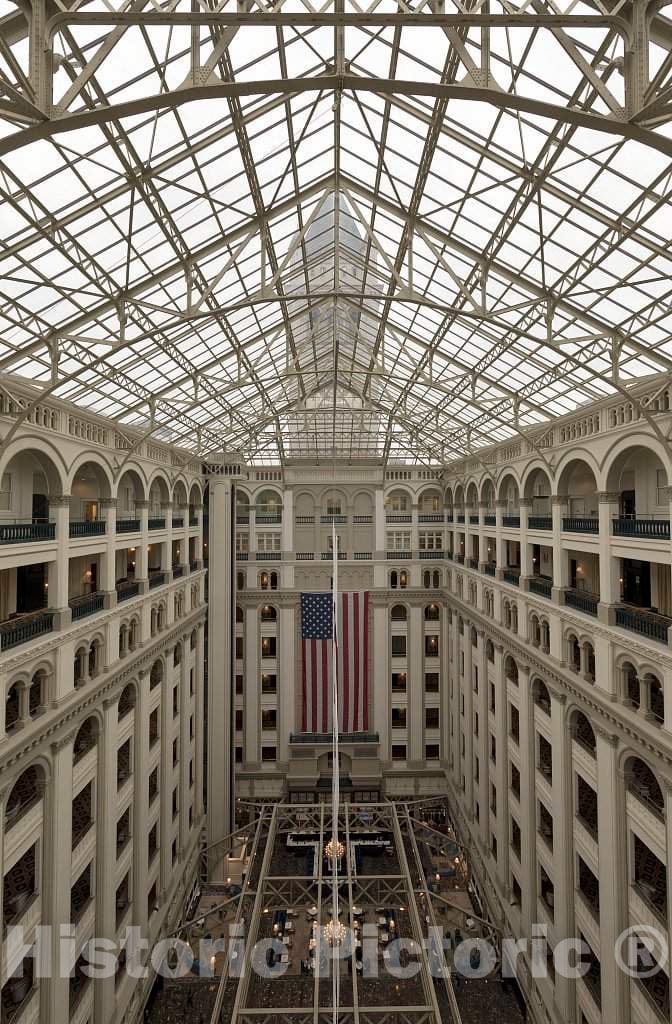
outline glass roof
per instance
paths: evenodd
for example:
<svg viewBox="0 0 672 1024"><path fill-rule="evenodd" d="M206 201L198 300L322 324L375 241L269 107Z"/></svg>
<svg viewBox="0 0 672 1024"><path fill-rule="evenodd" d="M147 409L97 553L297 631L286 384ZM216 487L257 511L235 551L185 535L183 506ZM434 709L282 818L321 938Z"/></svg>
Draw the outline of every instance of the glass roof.
<svg viewBox="0 0 672 1024"><path fill-rule="evenodd" d="M0 371L28 379L42 390L201 455L225 449L258 463L336 458L442 462L499 441L672 367L670 330L672 135L668 97L672 83L672 23L661 13L648 26L633 3L462 2L357 4L352 0L263 3L256 0L35 0L33 7L0 0Z"/></svg>

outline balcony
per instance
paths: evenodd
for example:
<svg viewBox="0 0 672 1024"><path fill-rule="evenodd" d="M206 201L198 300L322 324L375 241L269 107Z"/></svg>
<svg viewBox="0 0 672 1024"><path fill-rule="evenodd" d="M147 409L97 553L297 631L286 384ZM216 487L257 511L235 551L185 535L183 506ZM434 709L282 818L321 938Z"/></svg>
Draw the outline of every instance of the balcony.
<svg viewBox="0 0 672 1024"><path fill-rule="evenodd" d="M172 529L182 529L184 526L184 517L172 517Z"/></svg>
<svg viewBox="0 0 672 1024"><path fill-rule="evenodd" d="M511 585L519 586L520 576L520 570L516 568L509 569L503 569L503 580Z"/></svg>
<svg viewBox="0 0 672 1024"><path fill-rule="evenodd" d="M260 561L280 561L282 558L282 553L279 551L272 552L264 551L257 551L254 556L255 560Z"/></svg>
<svg viewBox="0 0 672 1024"><path fill-rule="evenodd" d="M148 526L149 530L156 530L165 529L166 521L164 517L152 517L148 519Z"/></svg>
<svg viewBox="0 0 672 1024"><path fill-rule="evenodd" d="M469 521L470 525L479 525L479 515L477 514L470 514L469 517Z"/></svg>
<svg viewBox="0 0 672 1024"><path fill-rule="evenodd" d="M418 553L420 559L443 559L444 555L443 550L420 550Z"/></svg>
<svg viewBox="0 0 672 1024"><path fill-rule="evenodd" d="M196 516L190 516L189 519L189 528L193 528L198 526L198 517Z"/></svg>
<svg viewBox="0 0 672 1024"><path fill-rule="evenodd" d="M333 552L321 552L321 557L320 555L322 561L333 561ZM338 551L338 561L347 559L347 552Z"/></svg>
<svg viewBox="0 0 672 1024"><path fill-rule="evenodd" d="M198 570L198 560L191 559L189 563L189 569L191 573L192 573Z"/></svg>
<svg viewBox="0 0 672 1024"><path fill-rule="evenodd" d="M670 540L670 519L623 518L613 518L612 523L612 531L614 536L619 536L666 540Z"/></svg>
<svg viewBox="0 0 672 1024"><path fill-rule="evenodd" d="M599 534L599 519L596 517L579 517L573 516L571 517L563 517L562 522L562 529L566 532L570 532L588 534Z"/></svg>
<svg viewBox="0 0 672 1024"><path fill-rule="evenodd" d="M282 512L270 512L266 513L257 511L256 516L256 525L278 525L282 523Z"/></svg>
<svg viewBox="0 0 672 1024"><path fill-rule="evenodd" d="M302 561L314 560L314 552L296 552L295 557L297 561L301 560Z"/></svg>
<svg viewBox="0 0 672 1024"><path fill-rule="evenodd" d="M149 588L152 589L167 583L167 574L165 571L157 570L150 570L149 575Z"/></svg>
<svg viewBox="0 0 672 1024"><path fill-rule="evenodd" d="M178 579L184 576L185 572L185 566L182 564L176 564L172 566L172 575L173 579Z"/></svg>
<svg viewBox="0 0 672 1024"><path fill-rule="evenodd" d="M354 552L354 560L371 560L373 556L372 557L372 552Z"/></svg>
<svg viewBox="0 0 672 1024"><path fill-rule="evenodd" d="M412 522L412 515L409 513L386 513L386 523L408 523Z"/></svg>
<svg viewBox="0 0 672 1024"><path fill-rule="evenodd" d="M528 588L530 592L547 599L551 599L552 584L552 580L542 577L531 577L528 582Z"/></svg>
<svg viewBox="0 0 672 1024"><path fill-rule="evenodd" d="M484 573L494 578L496 574L496 562L486 562L484 565Z"/></svg>
<svg viewBox="0 0 672 1024"><path fill-rule="evenodd" d="M502 526L505 528L520 528L520 515L504 515L502 518Z"/></svg>
<svg viewBox="0 0 672 1024"><path fill-rule="evenodd" d="M489 513L484 515L484 525L489 526L496 526L496 515Z"/></svg>
<svg viewBox="0 0 672 1024"><path fill-rule="evenodd" d="M564 595L564 602L566 606L570 607L589 615L596 617L598 613L599 596L586 592L570 589L566 589Z"/></svg>
<svg viewBox="0 0 672 1024"><path fill-rule="evenodd" d="M478 558L472 557L471 556L466 558L466 563L467 567L473 570L478 570Z"/></svg>
<svg viewBox="0 0 672 1024"><path fill-rule="evenodd" d="M138 595L140 590L140 585L138 581L132 580L127 580L116 583L115 587L117 595L117 601L120 602L130 599Z"/></svg>
<svg viewBox="0 0 672 1024"><path fill-rule="evenodd" d="M402 550L396 551L387 551L385 556L389 559L410 559L412 556L412 551L408 550Z"/></svg>
<svg viewBox="0 0 672 1024"><path fill-rule="evenodd" d="M10 620L0 623L0 650L5 651L30 641L40 635L51 632L53 628L54 612L47 610L22 615Z"/></svg>
<svg viewBox="0 0 672 1024"><path fill-rule="evenodd" d="M104 605L104 592L98 591L93 593L72 598L68 602L72 612L72 620L73 622L89 616L102 610Z"/></svg>
<svg viewBox="0 0 672 1024"><path fill-rule="evenodd" d="M105 535L106 531L106 521L101 519L92 520L70 521L69 526L69 538L76 538Z"/></svg>
<svg viewBox="0 0 672 1024"><path fill-rule="evenodd" d="M55 523L43 522L28 522L25 523L0 524L0 544L9 544L55 540Z"/></svg>
<svg viewBox="0 0 672 1024"><path fill-rule="evenodd" d="M672 623L672 619L661 615L632 606L621 606L616 607L616 614L615 625L624 628L664 644L668 644L668 631Z"/></svg>
<svg viewBox="0 0 672 1024"><path fill-rule="evenodd" d="M443 523L444 519L443 513L420 513L418 517L419 523Z"/></svg>
<svg viewBox="0 0 672 1024"><path fill-rule="evenodd" d="M295 517L296 525L310 525L314 524L315 518L313 515L300 515Z"/></svg>
<svg viewBox="0 0 672 1024"><path fill-rule="evenodd" d="M370 525L374 518L370 515L354 515L352 520L354 525Z"/></svg>
<svg viewBox="0 0 672 1024"><path fill-rule="evenodd" d="M464 554L461 552L456 552L453 557L455 562L462 565L464 564L465 558Z"/></svg>
<svg viewBox="0 0 672 1024"><path fill-rule="evenodd" d="M116 533L121 534L136 532L139 532L141 528L141 521L138 519L129 518L127 519L118 519L116 522Z"/></svg>
<svg viewBox="0 0 672 1024"><path fill-rule="evenodd" d="M542 516L530 515L528 518L528 528L532 530L545 530L549 531L552 530L552 516Z"/></svg>

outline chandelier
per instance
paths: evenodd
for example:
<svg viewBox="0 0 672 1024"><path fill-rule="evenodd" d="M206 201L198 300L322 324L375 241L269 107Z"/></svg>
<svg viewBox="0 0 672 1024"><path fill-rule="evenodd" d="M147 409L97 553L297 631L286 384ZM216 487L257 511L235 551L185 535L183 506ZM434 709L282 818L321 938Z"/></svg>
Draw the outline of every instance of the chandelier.
<svg viewBox="0 0 672 1024"><path fill-rule="evenodd" d="M338 946L342 944L346 934L346 929L344 925L340 920L332 918L325 926L325 934L329 943L333 946Z"/></svg>
<svg viewBox="0 0 672 1024"><path fill-rule="evenodd" d="M335 859L340 860L343 856L345 852L345 847L343 843L337 840L333 836L327 843L325 847L325 856L331 861Z"/></svg>

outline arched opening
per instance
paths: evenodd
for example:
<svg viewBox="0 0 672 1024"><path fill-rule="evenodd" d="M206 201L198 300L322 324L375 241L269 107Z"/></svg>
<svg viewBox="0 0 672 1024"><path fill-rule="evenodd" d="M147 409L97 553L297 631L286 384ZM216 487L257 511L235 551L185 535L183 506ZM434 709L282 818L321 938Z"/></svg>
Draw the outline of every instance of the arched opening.
<svg viewBox="0 0 672 1024"><path fill-rule="evenodd" d="M12 789L8 798L5 813L5 827L8 831L31 809L42 800L45 790L46 779L44 771L40 765L31 765L19 776Z"/></svg>
<svg viewBox="0 0 672 1024"><path fill-rule="evenodd" d="M281 522L282 518L282 500L279 494L272 490L265 490L257 497L256 504L256 522L264 524Z"/></svg>
<svg viewBox="0 0 672 1024"><path fill-rule="evenodd" d="M623 689L623 698L626 703L634 709L639 709L641 703L640 684L636 669L630 662L624 662L621 669Z"/></svg>
<svg viewBox="0 0 672 1024"><path fill-rule="evenodd" d="M149 494L149 514L150 526L156 526L165 525L166 508L170 501L169 491L165 479L160 475L156 475L151 484Z"/></svg>
<svg viewBox="0 0 672 1024"><path fill-rule="evenodd" d="M70 516L71 534L78 533L72 529L78 523L90 523L103 519L101 501L110 497L111 493L108 478L101 466L94 462L86 461L76 471L71 484Z"/></svg>
<svg viewBox="0 0 672 1024"><path fill-rule="evenodd" d="M440 617L440 610L437 604L433 603L424 607L424 617L425 621L438 621Z"/></svg>
<svg viewBox="0 0 672 1024"><path fill-rule="evenodd" d="M74 657L73 674L75 688L77 688L85 683L88 675L88 647L82 646L77 649Z"/></svg>
<svg viewBox="0 0 672 1024"><path fill-rule="evenodd" d="M29 698L28 703L29 717L34 718L42 712L48 703L48 695L47 691L48 679L47 672L43 669L39 669L32 677L28 693Z"/></svg>
<svg viewBox="0 0 672 1024"><path fill-rule="evenodd" d="M245 576L243 572L239 571L236 575L236 587L239 592L242 592L245 588Z"/></svg>
<svg viewBox="0 0 672 1024"><path fill-rule="evenodd" d="M552 489L550 480L547 473L542 468L537 468L530 473L525 482L524 491L525 497L530 504L530 516L532 529L537 525L534 520L544 520L551 516L551 497Z"/></svg>
<svg viewBox="0 0 672 1024"><path fill-rule="evenodd" d="M582 459L574 459L567 463L560 475L557 487L558 494L565 498L567 515L563 521L563 528L572 532L598 532L598 502L596 477L590 465Z"/></svg>
<svg viewBox="0 0 672 1024"><path fill-rule="evenodd" d="M541 679L537 678L533 682L533 698L535 705L541 709L544 713L550 717L551 713L551 701L550 694L546 685Z"/></svg>
<svg viewBox="0 0 672 1024"><path fill-rule="evenodd" d="M261 611L261 621L267 623L273 623L277 622L277 612L276 608L270 605L263 605Z"/></svg>
<svg viewBox="0 0 672 1024"><path fill-rule="evenodd" d="M88 674L90 678L94 677L102 670L102 655L103 649L101 640L97 638L92 641L88 648L87 661Z"/></svg>
<svg viewBox="0 0 672 1024"><path fill-rule="evenodd" d="M74 742L73 751L73 763L76 764L84 758L96 745L98 741L98 723L96 717L89 717L82 725L78 731Z"/></svg>
<svg viewBox="0 0 672 1024"><path fill-rule="evenodd" d="M162 683L164 676L164 666L161 659L157 659L153 664L150 671L150 691Z"/></svg>
<svg viewBox="0 0 672 1024"><path fill-rule="evenodd" d="M133 712L136 705L136 687L132 684L128 684L121 693L118 704L118 721L120 721Z"/></svg>
<svg viewBox="0 0 672 1024"><path fill-rule="evenodd" d="M434 570L432 574L432 585L434 589L439 589L441 581L440 580L440 574L439 570Z"/></svg>
<svg viewBox="0 0 672 1024"><path fill-rule="evenodd" d="M662 789L654 773L644 761L636 757L630 757L626 763L625 769L627 789L631 793L660 819L664 820L665 814L665 804Z"/></svg>
<svg viewBox="0 0 672 1024"><path fill-rule="evenodd" d="M511 655L507 655L504 664L504 673L507 680L518 686L519 684L519 672L517 664L515 660Z"/></svg>
<svg viewBox="0 0 672 1024"><path fill-rule="evenodd" d="M411 502L410 497L404 490L394 490L386 494L384 501L384 507L388 517L397 515L410 516L411 508Z"/></svg>
<svg viewBox="0 0 672 1024"><path fill-rule="evenodd" d="M418 499L418 507L419 517L421 522L442 521L443 517L442 500L441 491L437 488L430 488L422 491Z"/></svg>
<svg viewBox="0 0 672 1024"><path fill-rule="evenodd" d="M663 686L659 678L655 675L651 673L647 673L644 677L644 681L648 692L649 710L651 719L658 725L664 724L664 693Z"/></svg>
<svg viewBox="0 0 672 1024"><path fill-rule="evenodd" d="M572 671L579 673L581 669L581 649L578 639L575 634L569 634L567 638L568 658L568 664Z"/></svg>
<svg viewBox="0 0 672 1024"><path fill-rule="evenodd" d="M178 642L175 646L173 653L173 666L176 667L181 664L182 658L182 644Z"/></svg>
<svg viewBox="0 0 672 1024"><path fill-rule="evenodd" d="M19 726L21 719L21 683L17 682L8 688L7 692L5 712L5 732L10 733Z"/></svg>
<svg viewBox="0 0 672 1024"><path fill-rule="evenodd" d="M570 728L573 739L589 752L592 757L596 758L596 737L592 726L586 715L576 709L572 714L570 721Z"/></svg>
<svg viewBox="0 0 672 1024"><path fill-rule="evenodd" d="M495 651L493 642L489 638L486 642L486 657L489 663L494 663L494 657Z"/></svg>
<svg viewBox="0 0 672 1024"><path fill-rule="evenodd" d="M136 509L136 503L145 499L145 491L142 479L135 470L126 470L119 481L117 488L117 520L119 532L127 532L140 527L140 523Z"/></svg>
<svg viewBox="0 0 672 1024"><path fill-rule="evenodd" d="M242 624L244 621L244 617L242 608L238 605L236 605L235 620L237 624Z"/></svg>
<svg viewBox="0 0 672 1024"><path fill-rule="evenodd" d="M662 520L669 523L669 501L667 497L668 476L665 466L651 446L635 445L619 453L610 465L607 476L607 487L609 492L617 494L619 499L618 522L615 528L617 532L636 531L637 535L648 535L650 521ZM641 527L635 526L640 521Z"/></svg>
<svg viewBox="0 0 672 1024"><path fill-rule="evenodd" d="M405 606L400 604L397 604L392 607L390 615L392 621L400 622L403 621L403 622L407 621L407 610Z"/></svg>

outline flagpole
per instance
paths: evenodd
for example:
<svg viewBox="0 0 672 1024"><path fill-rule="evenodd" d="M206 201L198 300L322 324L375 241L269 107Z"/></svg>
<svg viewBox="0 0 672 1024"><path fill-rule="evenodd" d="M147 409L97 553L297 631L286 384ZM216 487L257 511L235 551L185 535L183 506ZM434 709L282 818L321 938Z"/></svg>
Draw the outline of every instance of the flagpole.
<svg viewBox="0 0 672 1024"><path fill-rule="evenodd" d="M332 522L333 569L332 574L332 757L332 836L333 848L332 871L332 919L334 928L338 929L339 911L338 878L338 817L340 797L339 791L340 777L339 752L339 713L338 690L338 540L334 523ZM340 959L332 955L332 979L333 1024L338 1024L339 986L340 979L339 975Z"/></svg>

